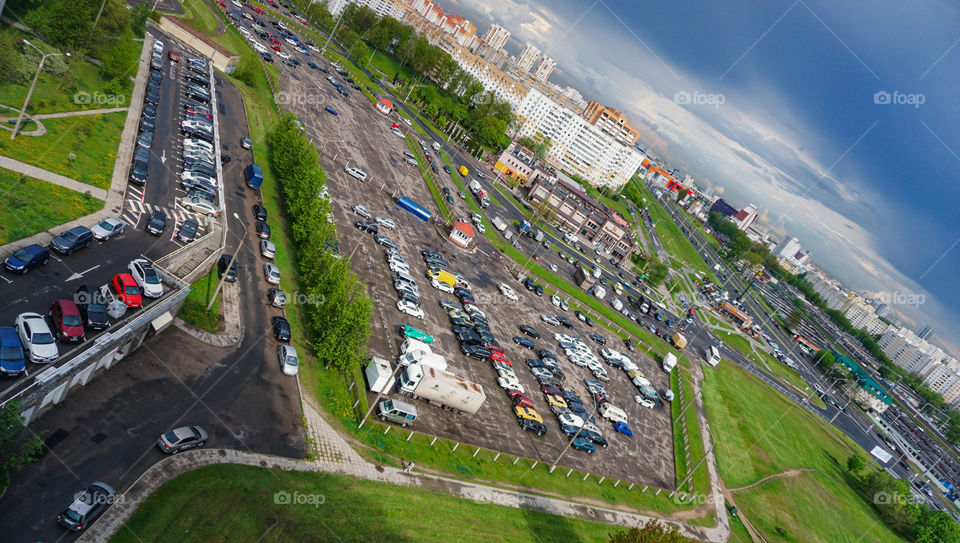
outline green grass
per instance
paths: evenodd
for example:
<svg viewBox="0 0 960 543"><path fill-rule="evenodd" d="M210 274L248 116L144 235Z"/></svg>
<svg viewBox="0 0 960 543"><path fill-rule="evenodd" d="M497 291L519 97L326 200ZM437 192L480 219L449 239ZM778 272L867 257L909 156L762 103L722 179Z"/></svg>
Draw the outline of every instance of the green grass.
<svg viewBox="0 0 960 543"><path fill-rule="evenodd" d="M719 284L719 282L691 242L682 233L679 227L670 217L659 201L653 195L641 182L633 180L643 196L647 201L647 206L657 234L666 252L684 263L688 267L706 274L715 284Z"/></svg>
<svg viewBox="0 0 960 543"><path fill-rule="evenodd" d="M819 396L813 393L814 392L799 374L797 370L788 367L765 351L754 351L748 357L758 363L759 368L772 376L779 378L796 388L800 393L808 396L810 402L821 408L825 408L825 404Z"/></svg>
<svg viewBox="0 0 960 543"><path fill-rule="evenodd" d="M209 311L206 307L217 287L219 280L215 266L208 274L200 278L191 285L191 289L178 314L185 322L208 332L215 333L219 331L222 325L219 308L222 293L218 294Z"/></svg>
<svg viewBox="0 0 960 543"><path fill-rule="evenodd" d="M43 120L46 132L43 136L35 137L20 135L12 142L5 131L0 132L0 154L50 171L98 188L109 189L118 146L126 117L126 112L115 113Z"/></svg>
<svg viewBox="0 0 960 543"><path fill-rule="evenodd" d="M751 352L750 341L738 332L734 331L729 332L721 330L715 330L714 333L719 339L731 347L741 352L746 356Z"/></svg>
<svg viewBox="0 0 960 543"><path fill-rule="evenodd" d="M418 169L437 205L444 220L448 222L451 218L451 212L443 195L438 188L436 183L423 157L423 153L419 146L414 144L411 137L405 137L404 140L410 150L416 157Z"/></svg>
<svg viewBox="0 0 960 543"><path fill-rule="evenodd" d="M670 386L677 396L670 404L671 413L674 421L673 426L676 469L676 480L678 484L687 477L690 471L696 466L697 470L691 479L677 490L698 495L708 495L710 491L710 482L705 463L698 464L705 454L698 417L695 405L690 405L683 414L681 419L681 411L694 397L694 390L690 374L680 368L689 365L684 362L671 372L670 379ZM688 443L690 448L690 463L686 462L681 420L686 423ZM680 400L681 381L685 393L684 402Z"/></svg>
<svg viewBox="0 0 960 543"><path fill-rule="evenodd" d="M90 196L44 181L18 174L9 170L0 170L0 245L24 238L97 211L102 208L103 202Z"/></svg>
<svg viewBox="0 0 960 543"><path fill-rule="evenodd" d="M184 23L201 32L210 35L217 35L218 20L212 6L204 0L186 0L181 3L185 13L180 17Z"/></svg>
<svg viewBox="0 0 960 543"><path fill-rule="evenodd" d="M845 481L843 466L853 451L867 458L867 453L845 436L828 431L823 423L795 404L732 364L721 364L715 371L706 373L703 386L704 402L716 445L714 449L720 473L729 489L747 486L767 476L798 468L813 468L821 471L802 474L788 483L774 482L737 493L736 498L747 518L765 532L765 536L775 538L774 526L783 526L797 541L854 541L876 522L876 527L866 540L896 540L883 526L872 509Z"/></svg>
<svg viewBox="0 0 960 543"><path fill-rule="evenodd" d="M218 465L199 469L175 478L149 497L111 541L118 543L149 541L159 542L222 541L397 541L448 541L479 542L508 540L522 542L561 541L602 541L610 533L627 529L605 524L588 522L522 509L479 503L423 488L401 487L394 485L320 473L298 473L243 466ZM295 496L315 496L313 504L277 504L275 497L279 491Z"/></svg>

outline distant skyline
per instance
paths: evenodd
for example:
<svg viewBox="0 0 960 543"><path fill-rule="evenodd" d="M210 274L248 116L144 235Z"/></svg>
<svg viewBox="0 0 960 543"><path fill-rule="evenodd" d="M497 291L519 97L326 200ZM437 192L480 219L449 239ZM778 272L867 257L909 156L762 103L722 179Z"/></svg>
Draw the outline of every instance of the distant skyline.
<svg viewBox="0 0 960 543"><path fill-rule="evenodd" d="M960 226L955 218L960 192L955 173L960 165L960 103L952 98L960 82L959 7L952 3L837 3L815 1L750 4L695 5L645 2L622 3L569 0L437 0L438 6L469 18L482 34L495 21L512 32L507 48L514 56L528 40L559 63L549 81L579 89L586 100L594 99L623 111L641 132L640 143L696 179L722 189L722 195L738 208L752 202L762 208L761 223L775 234L796 236L813 254L815 264L851 288L882 294L906 325L917 330L923 321L937 324L936 342L957 353L960 340L960 291L954 285L960 263Z"/></svg>

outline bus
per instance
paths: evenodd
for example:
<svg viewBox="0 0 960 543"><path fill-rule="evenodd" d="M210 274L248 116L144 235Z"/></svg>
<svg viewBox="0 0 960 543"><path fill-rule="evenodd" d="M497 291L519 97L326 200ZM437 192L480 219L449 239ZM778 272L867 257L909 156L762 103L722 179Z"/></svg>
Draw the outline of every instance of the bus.
<svg viewBox="0 0 960 543"><path fill-rule="evenodd" d="M720 360L720 356L719 351L716 346L712 345L709 348L707 355L707 363L715 368L719 364Z"/></svg>

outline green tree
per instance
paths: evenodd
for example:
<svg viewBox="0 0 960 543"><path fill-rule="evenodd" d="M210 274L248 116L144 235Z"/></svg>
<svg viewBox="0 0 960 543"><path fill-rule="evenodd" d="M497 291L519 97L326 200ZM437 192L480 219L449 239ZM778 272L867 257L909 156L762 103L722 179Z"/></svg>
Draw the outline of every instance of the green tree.
<svg viewBox="0 0 960 543"><path fill-rule="evenodd" d="M118 37L114 43L105 50L101 56L102 64L100 69L103 79L118 79L122 81L128 81L135 71L137 67L136 61L138 52L140 48L134 40L134 33L128 29Z"/></svg>
<svg viewBox="0 0 960 543"><path fill-rule="evenodd" d="M21 404L17 402L11 402L0 409L0 471L6 471L18 469L25 465L34 461L42 451L43 443L37 435L25 425L24 420L20 413Z"/></svg>
<svg viewBox="0 0 960 543"><path fill-rule="evenodd" d="M836 363L835 358L833 354L830 350L823 348L825 349L821 349L815 354L814 359L816 363L826 369L832 368Z"/></svg>
<svg viewBox="0 0 960 543"><path fill-rule="evenodd" d="M915 543L960 543L960 527L947 512L927 508L923 508L912 528L911 534Z"/></svg>
<svg viewBox="0 0 960 543"><path fill-rule="evenodd" d="M646 272L646 276L645 281L653 286L657 286L663 283L667 278L669 274L669 267L658 261L650 263Z"/></svg>
<svg viewBox="0 0 960 543"><path fill-rule="evenodd" d="M866 460L861 455L857 454L853 454L848 458L847 463L847 468L849 472L856 475L860 473L866 466Z"/></svg>
<svg viewBox="0 0 960 543"><path fill-rule="evenodd" d="M786 322L788 329L795 330L799 326L803 319L803 317L800 311L795 309L788 316Z"/></svg>

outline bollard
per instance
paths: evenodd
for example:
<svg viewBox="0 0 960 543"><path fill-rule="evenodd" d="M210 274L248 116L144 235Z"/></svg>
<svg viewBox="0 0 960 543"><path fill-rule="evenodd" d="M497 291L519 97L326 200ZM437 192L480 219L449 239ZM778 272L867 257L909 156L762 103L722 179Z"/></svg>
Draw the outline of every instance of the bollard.
<svg viewBox="0 0 960 543"><path fill-rule="evenodd" d="M566 476L567 477L569 477L572 473L573 469L571 468L568 472Z"/></svg>
<svg viewBox="0 0 960 543"><path fill-rule="evenodd" d="M630 483L629 488L628 486L628 490L632 490L633 486L634 488L634 483Z"/></svg>
<svg viewBox="0 0 960 543"><path fill-rule="evenodd" d="M435 436L434 437L430 443L431 448L433 446L435 442L438 438L439 437Z"/></svg>
<svg viewBox="0 0 960 543"><path fill-rule="evenodd" d="M649 487L648 486L644 486L643 490L641 491L645 493Z"/></svg>
<svg viewBox="0 0 960 543"><path fill-rule="evenodd" d="M618 480L613 484L614 488L618 487L619 483L622 481Z"/></svg>
<svg viewBox="0 0 960 543"><path fill-rule="evenodd" d="M359 403L359 399L355 401L352 408L355 409L356 409Z"/></svg>
<svg viewBox="0 0 960 543"><path fill-rule="evenodd" d="M520 458L518 457L516 457L512 464L515 465L516 465Z"/></svg>
<svg viewBox="0 0 960 543"><path fill-rule="evenodd" d="M383 435L386 435L389 431L391 428L391 426L386 426L385 431L384 429Z"/></svg>
<svg viewBox="0 0 960 543"><path fill-rule="evenodd" d="M605 480L605 476L602 476L598 482L598 484L603 484L601 483Z"/></svg>
<svg viewBox="0 0 960 543"><path fill-rule="evenodd" d="M348 391L351 391L354 387L356 384L355 380L352 382L351 383L349 387L348 386Z"/></svg>
<svg viewBox="0 0 960 543"><path fill-rule="evenodd" d="M412 430L406 439L406 441L409 441L411 439L414 434L414 433Z"/></svg>
<svg viewBox="0 0 960 543"><path fill-rule="evenodd" d="M662 490L663 489L657 489L657 492L654 494L657 496L659 495Z"/></svg>
<svg viewBox="0 0 960 543"><path fill-rule="evenodd" d="M479 453L481 449L479 448L477 448L472 456L473 457L475 458L478 453Z"/></svg>
<svg viewBox="0 0 960 543"><path fill-rule="evenodd" d="M457 442L453 448L452 451L456 451L460 444L460 442Z"/></svg>
<svg viewBox="0 0 960 543"><path fill-rule="evenodd" d="M501 454L502 453L498 452L493 459L493 461L496 461L499 457Z"/></svg>
<svg viewBox="0 0 960 543"><path fill-rule="evenodd" d="M589 478L589 473L585 473L584 477L582 479L584 482L588 476Z"/></svg>
<svg viewBox="0 0 960 543"><path fill-rule="evenodd" d="M535 468L538 463L539 462L535 460L535 461L531 467L530 469L533 470L531 469Z"/></svg>

